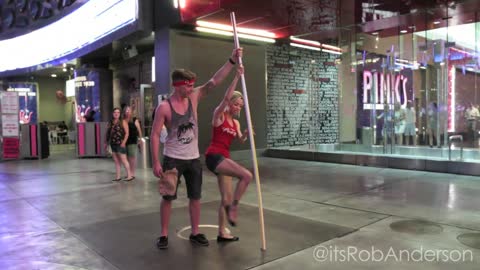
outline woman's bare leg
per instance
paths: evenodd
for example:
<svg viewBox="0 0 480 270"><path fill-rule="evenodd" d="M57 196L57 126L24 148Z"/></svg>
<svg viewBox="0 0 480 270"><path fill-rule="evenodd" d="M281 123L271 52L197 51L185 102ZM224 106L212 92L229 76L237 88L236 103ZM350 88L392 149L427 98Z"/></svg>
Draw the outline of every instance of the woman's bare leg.
<svg viewBox="0 0 480 270"><path fill-rule="evenodd" d="M118 153L112 153L112 157L114 161L115 165L116 173L116 178L114 179L120 179L121 177L121 163L120 158Z"/></svg>
<svg viewBox="0 0 480 270"><path fill-rule="evenodd" d="M233 199L232 190L232 177L218 174L217 177L219 189L221 196L221 203L219 208L218 217L218 224L219 228L218 235L227 238L231 238L232 236L226 233L226 216L225 207L231 204Z"/></svg>
<svg viewBox="0 0 480 270"><path fill-rule="evenodd" d="M252 175L251 172L236 162L230 159L226 158L216 167L216 172L222 175L230 176L235 177L239 179L233 197L233 201L229 208L228 218L232 225L235 223L237 218L238 204L241 198L245 192L248 186L252 179Z"/></svg>

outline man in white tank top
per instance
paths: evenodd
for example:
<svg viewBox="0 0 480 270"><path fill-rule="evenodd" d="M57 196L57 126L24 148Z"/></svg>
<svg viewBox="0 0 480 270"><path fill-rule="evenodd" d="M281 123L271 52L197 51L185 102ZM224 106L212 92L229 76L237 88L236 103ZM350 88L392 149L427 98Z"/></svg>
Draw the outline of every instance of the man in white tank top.
<svg viewBox="0 0 480 270"><path fill-rule="evenodd" d="M156 110L151 135L151 146L153 173L157 177L163 177L165 171L175 168L178 172L178 178L183 175L186 183L192 232L190 236L190 242L207 247L209 243L204 234L199 233L201 187L202 183L202 167L199 159L198 140L198 124L197 109L199 100L206 96L212 89L224 80L242 55L242 49L234 49L231 56L207 83L194 88L196 76L193 72L182 69L175 70L172 74L172 83L174 91L170 98L160 103ZM157 248L162 249L168 248L168 229L171 212L172 202L176 198L176 194L172 196L163 196L160 209L161 221L161 235L157 240ZM167 135L164 145L163 168L160 162L158 151L162 127L165 125L167 129Z"/></svg>

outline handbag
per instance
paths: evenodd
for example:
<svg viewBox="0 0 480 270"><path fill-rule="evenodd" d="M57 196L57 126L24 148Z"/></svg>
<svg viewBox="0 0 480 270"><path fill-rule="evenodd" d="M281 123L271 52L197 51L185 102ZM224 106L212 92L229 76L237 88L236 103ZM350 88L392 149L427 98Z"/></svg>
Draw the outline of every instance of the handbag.
<svg viewBox="0 0 480 270"><path fill-rule="evenodd" d="M178 172L175 167L173 169L165 171L164 173L164 177L160 178L158 181L158 189L159 193L163 196L174 196L176 192L177 185L178 179Z"/></svg>
<svg viewBox="0 0 480 270"><path fill-rule="evenodd" d="M107 156L112 156L112 149L110 144L108 144L106 148L106 152Z"/></svg>

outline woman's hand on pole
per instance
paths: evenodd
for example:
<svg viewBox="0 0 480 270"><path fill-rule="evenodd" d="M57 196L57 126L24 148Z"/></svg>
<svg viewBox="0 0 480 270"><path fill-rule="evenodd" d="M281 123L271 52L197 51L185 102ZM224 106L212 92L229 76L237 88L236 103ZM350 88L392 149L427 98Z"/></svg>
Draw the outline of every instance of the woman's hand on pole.
<svg viewBox="0 0 480 270"><path fill-rule="evenodd" d="M232 51L231 59L235 61L234 62L238 63L240 58L244 57L243 56L243 49L244 48L240 47L235 49Z"/></svg>
<svg viewBox="0 0 480 270"><path fill-rule="evenodd" d="M237 68L236 72L236 76L239 77L244 74L244 67L243 65L239 65Z"/></svg>

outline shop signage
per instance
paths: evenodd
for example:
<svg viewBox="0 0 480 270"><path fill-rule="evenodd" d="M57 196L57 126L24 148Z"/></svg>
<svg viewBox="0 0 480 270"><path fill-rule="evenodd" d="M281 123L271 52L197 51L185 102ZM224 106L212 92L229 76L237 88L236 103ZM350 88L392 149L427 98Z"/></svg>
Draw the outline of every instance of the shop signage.
<svg viewBox="0 0 480 270"><path fill-rule="evenodd" d="M6 159L18 159L20 155L19 140L19 138L12 138L4 137L3 140L3 158Z"/></svg>
<svg viewBox="0 0 480 270"><path fill-rule="evenodd" d="M38 83L26 82L9 82L7 92L17 94L18 92L18 97L17 101L18 107L14 113L18 115L20 124L36 124L38 115L37 114L37 97L36 95L38 87Z"/></svg>
<svg viewBox="0 0 480 270"><path fill-rule="evenodd" d="M358 88L357 95L357 128L370 127L374 118L383 112L385 103L389 104L400 103L402 107L406 107L407 101L414 101L413 76L413 70L410 68L398 68L394 70L390 70L382 66L383 61L369 62L364 65L358 66L357 84Z"/></svg>
<svg viewBox="0 0 480 270"><path fill-rule="evenodd" d="M100 98L100 82L101 72L93 69L80 69L75 69L75 89L76 111L76 122L85 122L87 117L92 111L96 111L94 115L93 113L94 121L100 121L101 117Z"/></svg>
<svg viewBox="0 0 480 270"><path fill-rule="evenodd" d="M394 74L374 72L367 70L363 70L363 97L362 101L364 110L371 110L375 108L377 110L383 110L383 104L385 103L392 104L398 102L404 107L406 106L407 100L412 100L413 96L409 96L407 93L407 83L409 82L409 78L401 74L395 73ZM410 93L414 93L411 90Z"/></svg>
<svg viewBox="0 0 480 270"><path fill-rule="evenodd" d="M17 114L19 110L18 94L14 92L2 92L1 95L1 110L2 114Z"/></svg>
<svg viewBox="0 0 480 270"><path fill-rule="evenodd" d="M2 128L3 136L6 137L12 137L19 136L19 126L18 115L16 114L6 114L2 115Z"/></svg>
<svg viewBox="0 0 480 270"><path fill-rule="evenodd" d="M91 87L95 86L95 81L88 80L86 76L79 76L81 77L77 77L73 80L75 80L75 87Z"/></svg>

